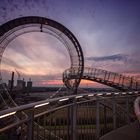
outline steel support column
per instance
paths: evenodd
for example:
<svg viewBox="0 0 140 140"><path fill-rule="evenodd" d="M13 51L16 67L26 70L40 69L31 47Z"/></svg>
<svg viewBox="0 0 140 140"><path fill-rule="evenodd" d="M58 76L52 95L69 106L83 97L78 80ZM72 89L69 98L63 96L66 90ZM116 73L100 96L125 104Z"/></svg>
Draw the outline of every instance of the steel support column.
<svg viewBox="0 0 140 140"><path fill-rule="evenodd" d="M100 106L98 98L96 101L96 140L98 140L100 136Z"/></svg>
<svg viewBox="0 0 140 140"><path fill-rule="evenodd" d="M113 129L116 129L116 102L115 95L113 95Z"/></svg>
<svg viewBox="0 0 140 140"><path fill-rule="evenodd" d="M130 123L129 114L129 98L127 94L126 96L126 109L127 119L127 123Z"/></svg>
<svg viewBox="0 0 140 140"><path fill-rule="evenodd" d="M73 101L73 104L70 108L71 115L70 113L71 117L70 119L71 121L71 140L77 140L77 131L76 127L77 119L77 106L75 98Z"/></svg>
<svg viewBox="0 0 140 140"><path fill-rule="evenodd" d="M107 127L107 113L106 106L104 106L104 129L106 133Z"/></svg>
<svg viewBox="0 0 140 140"><path fill-rule="evenodd" d="M34 132L33 125L34 127L34 112L32 108L28 113L28 117L29 119L27 123L27 140L33 140L34 138L33 134Z"/></svg>

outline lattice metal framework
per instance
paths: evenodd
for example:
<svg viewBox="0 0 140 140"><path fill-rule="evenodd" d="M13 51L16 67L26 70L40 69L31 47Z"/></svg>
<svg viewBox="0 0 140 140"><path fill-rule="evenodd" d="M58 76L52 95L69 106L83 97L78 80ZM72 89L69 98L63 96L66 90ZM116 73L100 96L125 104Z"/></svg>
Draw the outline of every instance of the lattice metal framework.
<svg viewBox="0 0 140 140"><path fill-rule="evenodd" d="M108 86L109 86L122 91L133 91L138 90L140 89L140 85L139 81L136 80L136 79L132 77L128 77L124 75L108 71L100 69L92 68L85 67L83 72L83 76L80 78L83 79L94 81ZM75 79L76 77L79 78L76 75L78 69L76 68L74 69L69 69L65 70L64 74L63 74L64 79L68 79L67 80L71 79Z"/></svg>
<svg viewBox="0 0 140 140"><path fill-rule="evenodd" d="M66 85L73 88L73 89L77 89L78 86L80 82L81 77L83 72L84 64L84 59L82 50L80 45L78 41L71 31L69 30L61 24L53 20L47 18L41 17L31 16L29 17L24 17L15 19L8 22L0 26L0 64L1 62L3 53L8 44L14 39L19 36L26 33L31 32L43 32L52 35L61 41L66 47L70 56L71 64L71 66L70 66L72 69L76 67L78 68L77 75L79 78L74 79L73 82L71 82L67 80L67 82L65 82Z"/></svg>

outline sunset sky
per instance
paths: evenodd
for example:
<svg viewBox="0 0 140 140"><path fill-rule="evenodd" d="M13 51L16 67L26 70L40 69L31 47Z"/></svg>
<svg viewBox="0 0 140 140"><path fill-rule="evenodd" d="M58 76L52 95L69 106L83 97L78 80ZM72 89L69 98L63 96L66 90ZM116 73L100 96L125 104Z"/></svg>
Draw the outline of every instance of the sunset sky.
<svg viewBox="0 0 140 140"><path fill-rule="evenodd" d="M46 17L50 18L59 22L71 30L81 44L85 59L85 65L87 66L94 67L133 76L140 77L140 17L140 0L0 0L0 23L1 25L6 22L15 18L26 16L39 16ZM68 53L64 45L59 41L55 38L47 34L41 33L28 33L18 37L9 44L6 49L3 56L2 63L2 70L3 80L7 81L11 75L11 71L15 71L15 69L20 73L22 78L24 77L27 81L31 77L33 81L35 86L58 85L62 84L62 72L70 66L70 61ZM83 85L87 86L91 86L92 84L84 80ZM97 85L93 84L94 87Z"/></svg>

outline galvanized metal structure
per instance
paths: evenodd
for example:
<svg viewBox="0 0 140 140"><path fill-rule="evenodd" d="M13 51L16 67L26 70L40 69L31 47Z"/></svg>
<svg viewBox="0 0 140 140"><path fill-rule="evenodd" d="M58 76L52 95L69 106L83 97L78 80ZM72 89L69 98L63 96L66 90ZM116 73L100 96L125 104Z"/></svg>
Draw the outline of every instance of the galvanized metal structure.
<svg viewBox="0 0 140 140"><path fill-rule="evenodd" d="M34 140L64 140L71 140L74 138L71 134L73 123L71 120L71 115L72 115L71 111L72 106L76 106L76 111L77 109L76 116L77 116L76 120L76 130L74 134L76 139L81 140L87 140L99 139L103 135L115 129L130 123L131 121L136 119L134 114L132 113L133 107L133 102L140 94L140 92L121 92L117 93L110 93L84 94L67 96L59 98L51 99L46 100L21 106L8 109L0 112L0 121L5 121L9 119L14 119L12 118L18 116L18 120L13 121L10 123L1 125L0 132L5 132L8 136L9 132L13 135L9 135L11 139L19 136L20 140L27 140L25 139ZM26 112L27 116L26 117L21 115L22 111ZM16 133L19 129L19 135L12 133L13 129ZM75 103L72 101L75 100Z"/></svg>
<svg viewBox="0 0 140 140"><path fill-rule="evenodd" d="M108 71L100 69L92 68L88 67L84 67L83 75L82 75L81 79L89 80L97 82L101 84L102 84L112 87L121 91L133 91L140 90L140 82L139 82L135 79L133 77L129 77L124 75L113 72ZM65 70L63 74L63 81L67 81L68 80L78 78L76 74L78 70L77 68L72 68Z"/></svg>
<svg viewBox="0 0 140 140"><path fill-rule="evenodd" d="M23 34L31 32L41 32L49 34L55 37L62 42L67 49L70 57L71 65L70 67L73 69L74 67L78 68L77 75L80 78L75 78L77 79L67 81L66 86L69 88L76 94L79 83L80 83L81 77L83 73L84 63L84 59L82 50L80 45L78 41L71 31L70 31L65 27L61 24L53 20L47 18L41 17L32 16L28 17L24 17L12 20L0 26L0 64L1 62L3 53L8 44L17 37ZM10 96L5 86L2 82L2 77L0 73L1 84L2 86L2 92L7 95L6 96L1 93L0 94L0 100L1 98L2 102L1 101L2 109L7 109L5 108L13 107L10 103L12 103L13 104L16 106L16 105ZM29 127L29 132L32 133L31 129L33 128ZM17 117L18 120L19 118L19 116L15 116ZM76 129L73 129L73 134L75 130ZM75 117L73 119L72 117L73 123ZM8 101L10 101L11 102L9 103ZM4 104L3 106L2 104L5 103ZM75 112L73 111L72 111L73 113ZM22 114L23 113L19 114L22 115ZM30 116L29 113L28 116ZM14 121L15 117L13 120Z"/></svg>
<svg viewBox="0 0 140 140"><path fill-rule="evenodd" d="M0 111L0 133L4 133L10 137L10 139L29 140L87 140L99 139L103 135L110 131L127 124L136 119L133 113L133 108L132 104L136 97L140 95L139 88L138 82L136 82L133 78L127 77L114 73L103 70L91 68L84 68L84 60L83 53L81 47L79 43L73 34L65 27L59 23L50 19L42 17L23 17L8 22L1 26L0 27L0 64L2 57L3 53L8 44L14 39L20 35L30 32L43 32L52 35L61 41L65 45L68 50L70 56L71 64L70 68L63 73L63 79L64 83L68 88L72 90L75 95L66 96L42 101L21 106L17 106L10 96L6 86L1 81L0 88ZM92 94L94 93L83 94L77 95L77 89L80 82L81 78L98 82L118 89L122 91L128 91L126 92L104 93L100 93Z"/></svg>
<svg viewBox="0 0 140 140"><path fill-rule="evenodd" d="M140 96L135 100L134 105L134 111L139 122L140 124Z"/></svg>
<svg viewBox="0 0 140 140"><path fill-rule="evenodd" d="M8 44L17 37L23 34L31 32L41 32L49 34L55 37L61 41L67 49L70 57L71 62L71 66L69 67L73 68L77 67L78 68L77 75L78 78L77 78L72 82L69 81L65 84L69 87L75 90L76 90L80 82L81 77L83 72L84 65L84 61L82 49L78 41L71 31L61 24L53 20L47 18L41 17L31 16L29 17L24 17L15 19L8 22L0 26L0 64L1 62L3 53Z"/></svg>

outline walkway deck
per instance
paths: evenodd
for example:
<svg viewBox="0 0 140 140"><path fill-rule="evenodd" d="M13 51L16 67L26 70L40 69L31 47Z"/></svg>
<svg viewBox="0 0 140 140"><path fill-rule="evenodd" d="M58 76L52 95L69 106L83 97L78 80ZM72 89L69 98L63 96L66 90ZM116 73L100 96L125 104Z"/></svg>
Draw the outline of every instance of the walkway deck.
<svg viewBox="0 0 140 140"><path fill-rule="evenodd" d="M140 125L137 121L129 125L127 125L111 132L109 133L108 133L99 139L102 140L140 140Z"/></svg>

